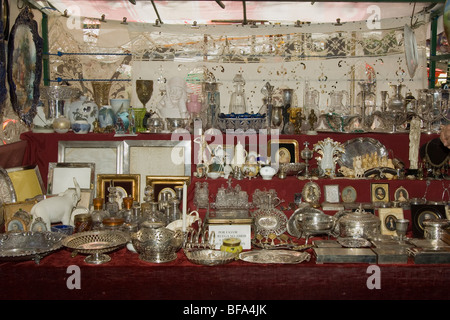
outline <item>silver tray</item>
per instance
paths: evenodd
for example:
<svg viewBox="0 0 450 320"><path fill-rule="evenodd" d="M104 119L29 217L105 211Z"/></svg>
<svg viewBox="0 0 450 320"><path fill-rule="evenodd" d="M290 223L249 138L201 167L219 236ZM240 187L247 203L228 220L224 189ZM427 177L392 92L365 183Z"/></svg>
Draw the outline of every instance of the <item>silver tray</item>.
<svg viewBox="0 0 450 320"><path fill-rule="evenodd" d="M388 156L388 151L385 146L375 139L368 137L359 137L346 141L343 145L345 149L345 153L341 154L341 155L337 161L340 166L344 166L348 168L353 169L353 157L362 155L366 154L371 154L375 152L377 153L379 157Z"/></svg>
<svg viewBox="0 0 450 320"><path fill-rule="evenodd" d="M126 245L131 239L129 235L120 231L114 231L103 230L99 231L87 231L73 234L64 238L62 242L63 246L73 250L72 257L79 253L88 254L88 257L85 258L85 262L91 264L100 264L111 261L111 258L107 255L105 253L113 251Z"/></svg>
<svg viewBox="0 0 450 320"><path fill-rule="evenodd" d="M239 259L244 261L253 263L272 264L297 264L306 261L310 261L310 254L306 252L302 252L287 250L271 250L261 249L263 250L258 250L243 252L239 254Z"/></svg>
<svg viewBox="0 0 450 320"><path fill-rule="evenodd" d="M18 261L33 260L38 264L43 257L61 248L62 246L62 240L67 236L63 234L55 232L36 232L26 231L28 232L8 233L4 233L0 238L0 260L5 261Z"/></svg>
<svg viewBox="0 0 450 320"><path fill-rule="evenodd" d="M270 209L262 209L256 210L253 214L253 222L256 228L256 232L266 237L272 233L276 234L277 236L283 234L287 229L287 224L288 220L285 214L281 211L275 208Z"/></svg>
<svg viewBox="0 0 450 320"><path fill-rule="evenodd" d="M7 171L4 168L0 167L0 204L5 203L13 203L17 202L17 199L15 189Z"/></svg>

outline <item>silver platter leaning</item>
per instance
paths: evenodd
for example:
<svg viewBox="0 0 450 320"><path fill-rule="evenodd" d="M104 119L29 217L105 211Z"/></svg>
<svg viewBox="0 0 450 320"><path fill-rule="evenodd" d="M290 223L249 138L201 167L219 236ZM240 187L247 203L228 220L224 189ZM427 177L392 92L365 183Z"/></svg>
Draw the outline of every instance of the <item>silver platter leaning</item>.
<svg viewBox="0 0 450 320"><path fill-rule="evenodd" d="M337 161L340 166L344 166L348 168L353 169L353 158L357 156L361 156L366 154L370 154L377 153L379 157L389 156L387 148L379 141L375 139L368 137L360 137L346 141L343 145L345 149L345 153L341 154L341 155Z"/></svg>
<svg viewBox="0 0 450 320"><path fill-rule="evenodd" d="M63 246L73 250L72 256L75 256L77 253L88 254L84 261L89 264L102 264L110 261L112 258L104 253L113 251L124 246L131 240L129 235L120 231L112 231L102 230L100 231L87 231L74 234L66 237L62 242Z"/></svg>
<svg viewBox="0 0 450 320"><path fill-rule="evenodd" d="M281 211L275 208L269 209L260 209L256 210L253 214L253 222L256 228L256 232L260 234L265 237L272 233L278 236L286 232L288 220L285 214Z"/></svg>
<svg viewBox="0 0 450 320"><path fill-rule="evenodd" d="M269 250L263 249L261 250L254 250L240 253L238 258L244 261L253 263L272 264L297 264L306 261L310 261L310 254L306 252L301 252L289 250Z"/></svg>
<svg viewBox="0 0 450 320"><path fill-rule="evenodd" d="M39 264L41 259L52 252L62 248L62 239L67 236L58 232L36 232L26 231L28 232L6 233L2 234L0 238L0 261L19 261L32 260Z"/></svg>

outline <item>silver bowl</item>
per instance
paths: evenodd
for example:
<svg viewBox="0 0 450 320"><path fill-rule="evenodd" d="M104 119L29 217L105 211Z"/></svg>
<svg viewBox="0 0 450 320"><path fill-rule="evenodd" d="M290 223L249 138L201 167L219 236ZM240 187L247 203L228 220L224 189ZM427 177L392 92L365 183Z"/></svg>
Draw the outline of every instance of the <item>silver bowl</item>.
<svg viewBox="0 0 450 320"><path fill-rule="evenodd" d="M66 236L65 234L54 232L29 232L5 233L0 236L0 261L16 261L33 260L37 265L43 257L61 248L62 246L62 241Z"/></svg>
<svg viewBox="0 0 450 320"><path fill-rule="evenodd" d="M208 249L203 249L199 250L184 250L184 252L189 261L195 264L202 265L210 266L221 265L229 263L235 260L237 257L235 253L228 252Z"/></svg>
<svg viewBox="0 0 450 320"><path fill-rule="evenodd" d="M305 169L306 165L305 163L282 163L281 165L280 163L279 172L278 170L279 175L289 176L293 175L297 175L303 171Z"/></svg>

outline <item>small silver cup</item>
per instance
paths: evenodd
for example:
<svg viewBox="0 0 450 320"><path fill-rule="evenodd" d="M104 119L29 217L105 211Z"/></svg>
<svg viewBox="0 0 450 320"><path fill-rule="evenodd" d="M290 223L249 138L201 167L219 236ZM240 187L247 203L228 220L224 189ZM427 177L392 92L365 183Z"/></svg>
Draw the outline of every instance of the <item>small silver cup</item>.
<svg viewBox="0 0 450 320"><path fill-rule="evenodd" d="M408 228L409 222L409 220L405 219L398 219L396 222L396 232L398 236L400 241L403 241L406 237L406 233Z"/></svg>

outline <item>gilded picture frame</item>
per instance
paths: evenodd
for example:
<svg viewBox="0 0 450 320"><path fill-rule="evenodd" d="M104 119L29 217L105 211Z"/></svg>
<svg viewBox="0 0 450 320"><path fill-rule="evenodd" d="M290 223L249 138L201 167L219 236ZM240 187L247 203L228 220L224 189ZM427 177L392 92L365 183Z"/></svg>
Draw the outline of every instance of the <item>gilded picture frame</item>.
<svg viewBox="0 0 450 320"><path fill-rule="evenodd" d="M298 141L294 139L272 139L268 141L268 145L267 150L272 163L280 164L281 163L299 163L299 148Z"/></svg>
<svg viewBox="0 0 450 320"><path fill-rule="evenodd" d="M6 232L21 232L28 231L28 227L22 219L18 218L14 218L6 222L5 229Z"/></svg>
<svg viewBox="0 0 450 320"><path fill-rule="evenodd" d="M382 235L393 235L393 236L397 235L396 232L396 221L399 219L403 219L404 217L404 212L402 208L379 208L378 211L378 215L380 219L381 222L380 229Z"/></svg>
<svg viewBox="0 0 450 320"><path fill-rule="evenodd" d="M399 202L401 203L406 202L409 200L409 194L407 190L407 189L402 186L398 188L397 188L394 194L394 199Z"/></svg>
<svg viewBox="0 0 450 320"><path fill-rule="evenodd" d="M153 201L158 201L161 191L171 189L173 190L173 193L175 193L175 187L184 185L185 182L188 187L191 180L191 176L146 176L146 186L151 186L153 189L153 194L154 196Z"/></svg>
<svg viewBox="0 0 450 320"><path fill-rule="evenodd" d="M388 202L390 201L389 188L389 184L387 183L372 183L371 186L371 198L372 202Z"/></svg>
<svg viewBox="0 0 450 320"><path fill-rule="evenodd" d="M355 202L357 197L357 193L356 189L352 186L348 186L344 187L341 193L341 196L342 202L347 203L353 203Z"/></svg>
<svg viewBox="0 0 450 320"><path fill-rule="evenodd" d="M108 200L108 194L109 196L108 188L112 185L119 188L127 194L120 195L122 196L133 197L133 201L140 202L140 182L141 178L139 174L97 174L97 197L102 198L105 204Z"/></svg>
<svg viewBox="0 0 450 320"><path fill-rule="evenodd" d="M2 215L4 218L5 222L7 222L12 219L14 215L17 211L22 210L31 215L31 210L33 206L37 203L38 203L38 200L34 199L30 199L32 200L20 201L22 202L8 203L3 203L2 206Z"/></svg>

